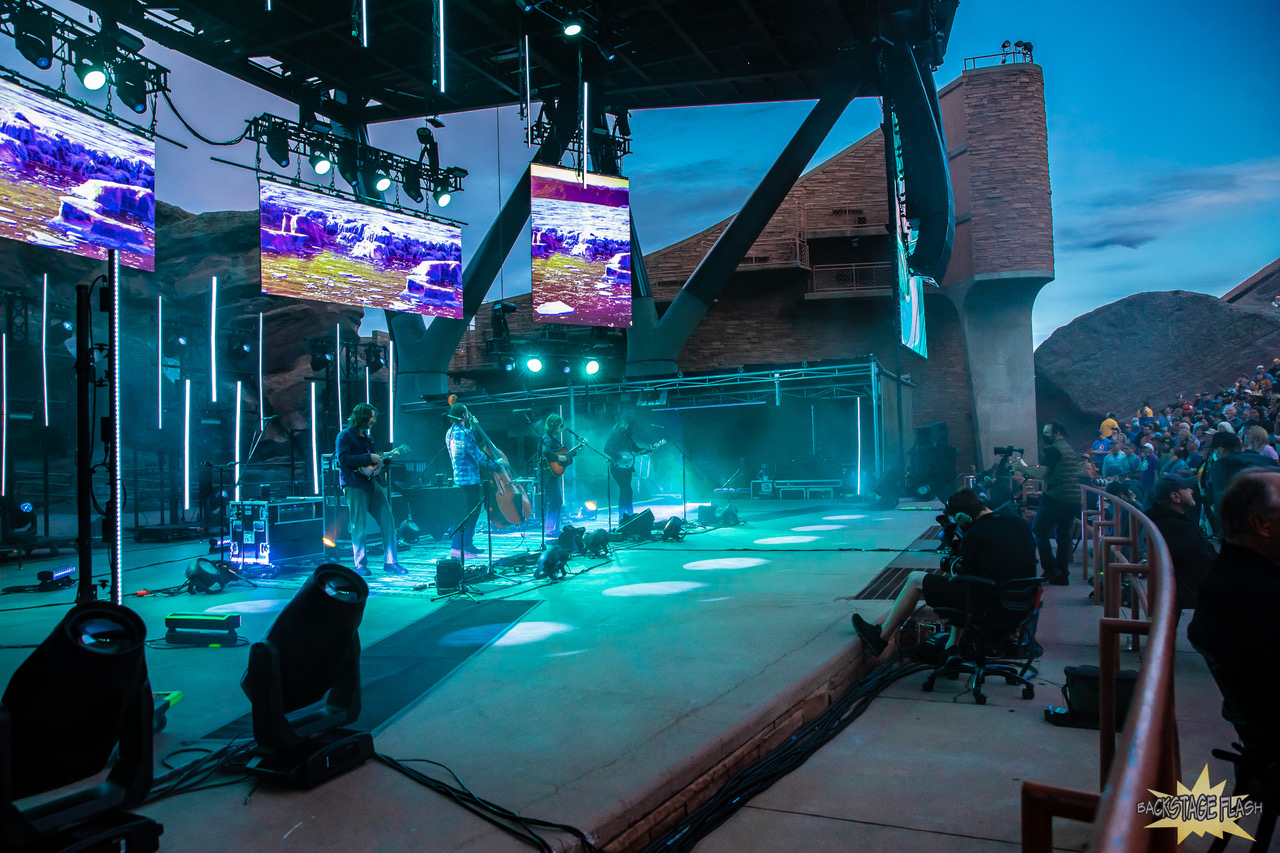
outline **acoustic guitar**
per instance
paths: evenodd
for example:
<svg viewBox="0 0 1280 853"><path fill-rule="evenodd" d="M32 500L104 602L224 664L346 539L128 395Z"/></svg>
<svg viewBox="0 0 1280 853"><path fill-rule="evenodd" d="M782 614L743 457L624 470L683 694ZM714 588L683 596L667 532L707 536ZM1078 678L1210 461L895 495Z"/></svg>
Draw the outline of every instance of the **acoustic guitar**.
<svg viewBox="0 0 1280 853"><path fill-rule="evenodd" d="M636 452L624 450L619 452L614 459L614 467L620 470L628 471L633 470L637 457L648 454L661 447L668 442L664 439Z"/></svg>
<svg viewBox="0 0 1280 853"><path fill-rule="evenodd" d="M550 460L548 463L550 469L556 477L562 477L569 466L573 463L574 454L587 443L585 439L572 447L567 449L562 447L557 452L557 456L564 456L568 459L564 464L560 464L557 460Z"/></svg>
<svg viewBox="0 0 1280 853"><path fill-rule="evenodd" d="M388 460L408 451L410 448L408 444L404 444L384 453L378 454L382 460L380 463L358 467L356 471L363 476L371 480L375 479L384 472Z"/></svg>

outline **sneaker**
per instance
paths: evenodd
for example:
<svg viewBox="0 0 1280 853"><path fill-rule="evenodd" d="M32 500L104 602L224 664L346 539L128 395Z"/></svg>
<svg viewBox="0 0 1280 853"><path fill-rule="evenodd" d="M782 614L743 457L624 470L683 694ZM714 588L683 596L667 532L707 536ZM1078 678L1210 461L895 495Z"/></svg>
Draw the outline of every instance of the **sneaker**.
<svg viewBox="0 0 1280 853"><path fill-rule="evenodd" d="M484 552L474 548L475 547L468 547L464 549L466 556L471 557L479 557L484 556Z"/></svg>
<svg viewBox="0 0 1280 853"><path fill-rule="evenodd" d="M1069 575L1067 572L1063 572L1050 575L1045 576L1049 584L1054 585L1061 585L1065 586L1070 584Z"/></svg>
<svg viewBox="0 0 1280 853"><path fill-rule="evenodd" d="M875 657L879 657L887 649L888 642L880 636L881 630L880 626L871 624L861 617L857 612L851 615L853 628L867 650Z"/></svg>
<svg viewBox="0 0 1280 853"><path fill-rule="evenodd" d="M372 576L372 572L370 572L368 568L363 566L355 566L354 569L355 573L363 577L368 577Z"/></svg>
<svg viewBox="0 0 1280 853"><path fill-rule="evenodd" d="M399 575L403 575L407 574L407 570L397 563L389 563L384 566L384 571L388 574Z"/></svg>

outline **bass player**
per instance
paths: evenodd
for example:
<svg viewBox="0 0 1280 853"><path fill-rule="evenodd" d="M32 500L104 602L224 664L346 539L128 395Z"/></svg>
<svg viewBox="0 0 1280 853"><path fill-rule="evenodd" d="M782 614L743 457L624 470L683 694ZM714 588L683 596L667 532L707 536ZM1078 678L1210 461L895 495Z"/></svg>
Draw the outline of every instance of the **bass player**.
<svg viewBox="0 0 1280 853"><path fill-rule="evenodd" d="M385 560L384 569L388 574L406 575L406 570L399 565L397 559L397 529L386 490L377 480L362 473L359 469L368 467L381 468L386 454L375 453L370 431L377 421L378 409L367 403L360 403L353 408L346 428L339 432L335 445L340 484L347 502L355 572L369 577L365 540L367 517L372 514L379 526L384 545Z"/></svg>

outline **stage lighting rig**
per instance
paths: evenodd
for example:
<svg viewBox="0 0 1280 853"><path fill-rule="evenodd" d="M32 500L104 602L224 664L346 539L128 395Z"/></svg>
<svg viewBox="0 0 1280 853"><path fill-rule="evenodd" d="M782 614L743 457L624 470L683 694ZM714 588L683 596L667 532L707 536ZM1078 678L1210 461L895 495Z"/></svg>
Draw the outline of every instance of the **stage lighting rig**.
<svg viewBox="0 0 1280 853"><path fill-rule="evenodd" d="M308 161L317 175L329 175L333 165L345 181L354 188L363 183L364 193L384 193L399 185L413 202L422 203L425 188L429 188L439 206L447 205L451 195L462 190L462 181L469 173L461 167L440 168L437 148L430 128L419 128L418 135L424 146L423 154L416 161L343 137L317 129L320 125L309 126L268 114L263 114L249 120L245 136L259 145L259 152L265 150L269 159L282 167L287 167L290 152ZM333 184L323 185L308 182L295 175L293 183L334 193ZM398 204L374 198L374 202L396 208ZM254 171L264 172L259 166Z"/></svg>
<svg viewBox="0 0 1280 853"><path fill-rule="evenodd" d="M12 37L18 52L38 69L48 70L58 63L73 70L86 89L96 92L113 82L119 99L132 113L139 114L147 112L149 95L168 91L167 69L138 54L146 44L136 36L123 30L109 17L104 19L100 30L94 31L73 18L34 0L0 0L0 31ZM22 84L62 101L87 109L95 115L115 116L69 95L65 91L23 79Z"/></svg>

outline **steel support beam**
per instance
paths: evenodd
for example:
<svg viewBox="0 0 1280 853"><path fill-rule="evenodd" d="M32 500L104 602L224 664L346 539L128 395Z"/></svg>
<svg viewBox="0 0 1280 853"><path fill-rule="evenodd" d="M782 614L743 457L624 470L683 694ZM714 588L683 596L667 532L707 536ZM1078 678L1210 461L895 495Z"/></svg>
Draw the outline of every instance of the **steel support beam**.
<svg viewBox="0 0 1280 853"><path fill-rule="evenodd" d="M692 274L672 304L651 331L633 326L628 338L627 376L639 376L674 373L677 368L677 359L687 340L769 222L850 102L874 83L875 75L870 50L858 49L836 68L827 92L817 103L751 195Z"/></svg>

